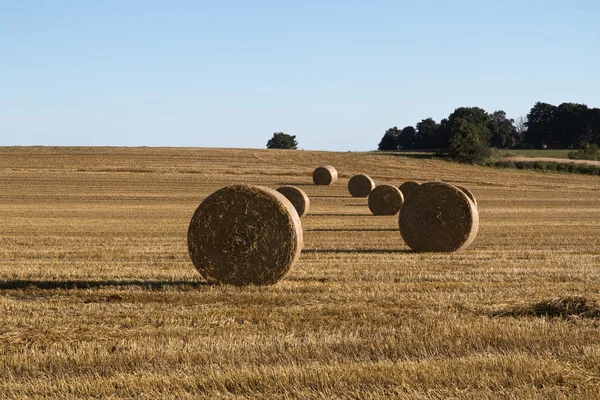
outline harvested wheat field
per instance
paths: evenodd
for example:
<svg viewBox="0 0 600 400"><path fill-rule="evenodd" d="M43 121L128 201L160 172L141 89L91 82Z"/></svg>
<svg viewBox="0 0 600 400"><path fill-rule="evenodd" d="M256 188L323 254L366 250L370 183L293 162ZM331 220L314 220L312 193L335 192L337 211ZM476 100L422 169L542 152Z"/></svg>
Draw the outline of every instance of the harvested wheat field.
<svg viewBox="0 0 600 400"><path fill-rule="evenodd" d="M301 151L153 148L0 148L0 398L360 398L600 398L600 179L589 176L501 170L436 161L365 153L325 153ZM297 263L278 284L262 287L211 286L204 283L189 257L186 236L191 217L202 200L216 190L234 182L276 187L296 185L310 196L311 211L301 219L305 246ZM400 238L397 216L373 217L365 199L348 195L348 178L364 172L379 183L442 181L467 187L478 200L479 235L468 249L454 253L412 253ZM331 186L314 186L312 172L325 161L335 165L340 179Z"/></svg>

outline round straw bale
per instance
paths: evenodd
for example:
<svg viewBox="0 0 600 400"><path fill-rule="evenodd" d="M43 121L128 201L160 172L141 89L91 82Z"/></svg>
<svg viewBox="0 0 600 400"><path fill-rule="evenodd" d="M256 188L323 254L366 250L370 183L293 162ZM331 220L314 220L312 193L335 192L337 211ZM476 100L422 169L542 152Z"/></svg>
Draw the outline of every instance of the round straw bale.
<svg viewBox="0 0 600 400"><path fill-rule="evenodd" d="M467 188L462 186L456 185L456 187L463 191L469 198L474 204L477 208L478 204L472 192Z"/></svg>
<svg viewBox="0 0 600 400"><path fill-rule="evenodd" d="M299 257L303 243L303 235L299 216L291 203L281 194L274 190L259 186L238 184L225 187L208 196L197 208L191 220L188 230L188 250L193 263L203 278L210 282L238 285L260 285L273 284L282 278Z"/></svg>
<svg viewBox="0 0 600 400"><path fill-rule="evenodd" d="M338 177L337 171L332 165L328 164L324 164L314 170L313 175L313 182L317 185L329 185L333 184L337 181Z"/></svg>
<svg viewBox="0 0 600 400"><path fill-rule="evenodd" d="M392 185L384 184L375 187L368 196L368 204L369 208L374 215L395 215L400 211L404 198L402 192L396 187Z"/></svg>
<svg viewBox="0 0 600 400"><path fill-rule="evenodd" d="M402 193L405 199L411 191L420 185L420 183L416 181L406 181L399 186L399 189Z"/></svg>
<svg viewBox="0 0 600 400"><path fill-rule="evenodd" d="M297 212L299 217L304 216L308 211L310 207L310 202L309 198L304 191L294 186L288 185L280 187L276 190L286 197L294 207Z"/></svg>
<svg viewBox="0 0 600 400"><path fill-rule="evenodd" d="M401 235L406 244L414 251L425 252L451 252L467 248L474 240L478 231L479 219L477 209L464 192L454 186L441 182L427 182L414 189L406 199L402 207L399 218L399 226Z"/></svg>
<svg viewBox="0 0 600 400"><path fill-rule="evenodd" d="M375 183L369 176L362 174L351 177L348 183L348 189L350 193L353 197L367 197L375 187Z"/></svg>

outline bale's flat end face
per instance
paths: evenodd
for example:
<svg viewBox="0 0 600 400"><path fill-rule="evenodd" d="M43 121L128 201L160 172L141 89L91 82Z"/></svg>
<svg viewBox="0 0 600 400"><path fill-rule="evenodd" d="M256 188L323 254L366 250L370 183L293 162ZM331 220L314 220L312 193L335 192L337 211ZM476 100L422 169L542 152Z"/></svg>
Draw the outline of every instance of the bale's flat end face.
<svg viewBox="0 0 600 400"><path fill-rule="evenodd" d="M310 208L310 199L303 190L294 186L290 185L284 185L286 186L279 187L276 191L280 193L287 198L297 211L299 218L307 214Z"/></svg>
<svg viewBox="0 0 600 400"><path fill-rule="evenodd" d="M191 260L204 279L214 283L240 285L266 285L276 283L285 275L299 256L303 245L302 230L299 217L294 207L284 196L272 189L251 185L231 185L218 190L206 198L197 208L190 222L188 230L188 248Z"/></svg>
<svg viewBox="0 0 600 400"><path fill-rule="evenodd" d="M376 186L374 181L367 175L363 174L359 174L351 177L348 183L348 190L350 194L354 197L368 197L371 192Z"/></svg>
<svg viewBox="0 0 600 400"><path fill-rule="evenodd" d="M479 224L479 215L474 204L463 191L451 185L440 182L429 182L421 185L413 190L403 204L399 217L399 227L402 238L412 250L420 252L452 252L467 248L475 239Z"/></svg>
<svg viewBox="0 0 600 400"><path fill-rule="evenodd" d="M408 197L409 193L420 185L420 183L416 181L406 181L399 186L399 189L402 193L405 200Z"/></svg>
<svg viewBox="0 0 600 400"><path fill-rule="evenodd" d="M313 175L313 182L317 185L331 185L335 183L338 178L338 174L336 169L332 165L328 164L324 164L314 170Z"/></svg>
<svg viewBox="0 0 600 400"><path fill-rule="evenodd" d="M403 193L396 187L392 185L384 184L378 186L369 194L368 201L368 205L371 212L375 215L396 215L400 210L404 201Z"/></svg>

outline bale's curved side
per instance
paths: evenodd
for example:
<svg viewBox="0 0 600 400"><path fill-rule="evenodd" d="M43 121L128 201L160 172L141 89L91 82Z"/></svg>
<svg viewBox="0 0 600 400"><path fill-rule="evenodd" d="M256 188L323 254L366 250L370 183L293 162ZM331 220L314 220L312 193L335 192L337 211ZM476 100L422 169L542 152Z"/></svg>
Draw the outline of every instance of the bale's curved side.
<svg viewBox="0 0 600 400"><path fill-rule="evenodd" d="M416 181L406 181L399 186L399 190L403 193L404 199L406 199L410 192L420 185L420 183Z"/></svg>
<svg viewBox="0 0 600 400"><path fill-rule="evenodd" d="M303 244L303 235L299 216L294 207L283 195L272 189L251 185L231 185L218 190L206 198L197 208L190 222L187 238L190 257L201 276L210 282L238 285L260 285L273 284L283 277L299 257Z"/></svg>
<svg viewBox="0 0 600 400"><path fill-rule="evenodd" d="M324 164L314 170L313 175L313 182L317 185L329 185L333 184L337 181L338 177L337 171L332 165L328 164Z"/></svg>
<svg viewBox="0 0 600 400"><path fill-rule="evenodd" d="M353 197L367 197L376 186L374 181L368 175L362 174L352 176L348 183L348 189L350 193Z"/></svg>
<svg viewBox="0 0 600 400"><path fill-rule="evenodd" d="M297 212L299 217L301 217L308 213L310 206L310 200L304 191L299 188L291 185L287 185L280 187L276 190L286 197L294 207Z"/></svg>
<svg viewBox="0 0 600 400"><path fill-rule="evenodd" d="M474 204L476 208L477 206L478 208L478 204L476 199L472 192L467 188L463 186L455 185L458 188L464 192Z"/></svg>
<svg viewBox="0 0 600 400"><path fill-rule="evenodd" d="M479 218L478 209L476 205L471 202L473 206L472 208L473 216L473 225L468 237L462 245L458 250L466 249L467 248L474 242L478 232L479 224Z"/></svg>
<svg viewBox="0 0 600 400"><path fill-rule="evenodd" d="M429 252L450 252L464 249L471 245L477 235L479 223L479 216L476 207L463 191L451 185L440 182L427 182L412 191L404 203L399 218L399 227L401 235L406 244L414 251Z"/></svg>
<svg viewBox="0 0 600 400"><path fill-rule="evenodd" d="M396 187L392 185L384 184L375 187L368 196L368 204L369 208L374 215L396 215L401 209L404 199L402 192Z"/></svg>

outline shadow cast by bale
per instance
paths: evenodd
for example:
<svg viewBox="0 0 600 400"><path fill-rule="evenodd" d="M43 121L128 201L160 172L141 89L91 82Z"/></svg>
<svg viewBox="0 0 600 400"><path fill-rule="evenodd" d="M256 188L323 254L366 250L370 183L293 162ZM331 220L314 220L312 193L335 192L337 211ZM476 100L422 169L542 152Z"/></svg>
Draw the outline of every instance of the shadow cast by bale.
<svg viewBox="0 0 600 400"><path fill-rule="evenodd" d="M537 302L529 305L521 305L508 308L508 309L496 311L490 314L491 317L536 317L559 318L567 319L568 318L600 318L600 305L594 300L586 298L582 296L567 296L549 300Z"/></svg>
<svg viewBox="0 0 600 400"><path fill-rule="evenodd" d="M44 290L51 290L62 289L66 290L85 289L89 289L131 287L137 287L149 290L164 290L170 288L197 288L211 286L209 283L202 281L180 280L182 281L170 281L166 280L160 281L128 280L58 280L54 281L34 280L7 280L5 281L0 281L0 290L10 290L34 288Z"/></svg>
<svg viewBox="0 0 600 400"><path fill-rule="evenodd" d="M287 277L284 279L289 281L304 282L312 282L325 283L330 282L331 279L327 277L316 277L310 276L308 277Z"/></svg>
<svg viewBox="0 0 600 400"><path fill-rule="evenodd" d="M345 198L349 199L353 197L352 196L344 195L311 195L310 198L321 198L325 199L329 198L334 199L341 198Z"/></svg>
<svg viewBox="0 0 600 400"><path fill-rule="evenodd" d="M399 232L399 228L354 228L356 229L348 228L313 228L311 229L307 229L304 231L311 232Z"/></svg>
<svg viewBox="0 0 600 400"><path fill-rule="evenodd" d="M342 213L316 213L318 214L313 213L309 213L308 215L307 213L307 217L369 217L373 215L371 214L362 214Z"/></svg>
<svg viewBox="0 0 600 400"><path fill-rule="evenodd" d="M314 183L300 182L278 182L277 185L280 186L290 185L291 186L315 186L315 184Z"/></svg>
<svg viewBox="0 0 600 400"><path fill-rule="evenodd" d="M391 254L395 253L400 254L406 254L413 253L413 251L408 249L304 249L301 253L314 254L329 254L327 253L334 254Z"/></svg>

